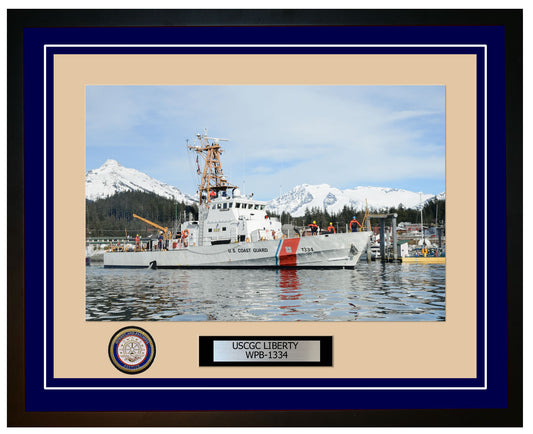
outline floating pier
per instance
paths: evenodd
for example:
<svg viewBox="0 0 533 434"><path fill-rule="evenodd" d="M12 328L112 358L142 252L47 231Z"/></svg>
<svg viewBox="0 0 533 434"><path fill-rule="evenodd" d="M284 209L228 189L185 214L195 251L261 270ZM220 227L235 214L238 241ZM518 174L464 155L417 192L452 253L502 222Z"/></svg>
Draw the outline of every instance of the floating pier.
<svg viewBox="0 0 533 434"><path fill-rule="evenodd" d="M396 220L398 216L395 212L388 214L369 214L367 222L367 230L371 230L370 219L379 219L380 223L380 258L375 258L383 262L397 262L408 263L431 264L446 264L445 256L422 256L414 257L400 256L398 250L398 240L396 228ZM392 255L386 255L385 240L385 219L389 218L392 218ZM367 247L367 260L370 264L371 258L371 253L370 244ZM441 227L437 228L439 237L439 252L441 248ZM422 234L423 232L423 225L422 227Z"/></svg>
<svg viewBox="0 0 533 434"><path fill-rule="evenodd" d="M445 264L447 258L443 257L402 257L400 259L402 263L409 263L430 264Z"/></svg>

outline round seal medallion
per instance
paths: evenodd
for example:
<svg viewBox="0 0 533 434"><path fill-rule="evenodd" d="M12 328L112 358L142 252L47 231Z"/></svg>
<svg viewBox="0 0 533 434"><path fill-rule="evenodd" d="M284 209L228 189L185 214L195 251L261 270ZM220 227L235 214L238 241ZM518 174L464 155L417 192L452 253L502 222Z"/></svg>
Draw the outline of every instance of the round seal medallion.
<svg viewBox="0 0 533 434"><path fill-rule="evenodd" d="M114 366L121 371L128 374L137 374L142 372L149 368L155 358L156 350L154 341L150 334L141 328L137 327L125 327L116 332L111 339L109 345L109 357Z"/></svg>

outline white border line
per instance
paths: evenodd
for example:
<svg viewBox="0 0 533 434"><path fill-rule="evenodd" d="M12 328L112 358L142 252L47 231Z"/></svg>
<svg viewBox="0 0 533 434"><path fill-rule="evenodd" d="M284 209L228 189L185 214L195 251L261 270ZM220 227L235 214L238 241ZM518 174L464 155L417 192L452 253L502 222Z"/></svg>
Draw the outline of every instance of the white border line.
<svg viewBox="0 0 533 434"><path fill-rule="evenodd" d="M488 356L487 358L488 350L488 324L487 320L488 314L488 294L487 290L488 268L488 251L487 247L488 235L488 175L488 157L487 140L488 128L487 124L488 86L487 81L488 53L487 47L485 45L484 52L484 135L484 213L485 211L484 220L484 247L484 297L484 351L485 355L484 366L484 383L486 388L488 384Z"/></svg>
<svg viewBox="0 0 533 434"><path fill-rule="evenodd" d="M43 372L45 381L44 382L45 389L47 389L46 381L47 363L47 282L47 258L46 254L47 238L47 222L46 218L47 214L47 205L46 190L47 186L46 182L47 176L47 157L46 153L47 149L47 112L46 108L47 98L46 70L47 72L46 51L46 45L44 51L44 81L43 88L44 92L43 113L44 124L43 129L44 139L43 156L44 166L43 171L44 177L43 188L44 194L43 209L44 213L43 218L43 232L44 236L43 247L44 273L43 271L44 297L43 303L44 313L44 325L43 329L44 337L44 355Z"/></svg>
<svg viewBox="0 0 533 434"><path fill-rule="evenodd" d="M376 47L380 48L413 47L427 47L431 48L438 47L453 47L457 48L472 47L486 48L486 44L400 44L396 45L388 44L44 44L45 49L48 47L81 47L85 48L90 47L106 47L134 48L132 47L152 48L159 47L168 48L172 47L177 48L226 48L230 47L237 48L328 48L357 48Z"/></svg>
<svg viewBox="0 0 533 434"><path fill-rule="evenodd" d="M478 387L344 387L55 387L47 386L46 372L47 368L46 359L47 352L46 327L47 319L46 312L47 296L46 273L46 247L44 247L44 374L44 390L51 390L486 390L488 386L487 351L488 344L487 333L487 251L486 247L487 237L487 104L487 65L488 49L486 44L337 44L44 44L44 51L44 203L44 246L46 246L46 166L47 159L46 150L47 143L46 134L46 64L47 48L58 47L75 47L84 48L91 47L114 48L153 48L157 47L172 48L322 48L397 48L401 47L416 48L433 48L454 47L467 48L475 47L484 49L484 152L484 201L484 225L484 238L485 242L484 261L484 311L485 315L484 322L484 386ZM254 380L254 377L246 380ZM339 380L338 377L331 380Z"/></svg>

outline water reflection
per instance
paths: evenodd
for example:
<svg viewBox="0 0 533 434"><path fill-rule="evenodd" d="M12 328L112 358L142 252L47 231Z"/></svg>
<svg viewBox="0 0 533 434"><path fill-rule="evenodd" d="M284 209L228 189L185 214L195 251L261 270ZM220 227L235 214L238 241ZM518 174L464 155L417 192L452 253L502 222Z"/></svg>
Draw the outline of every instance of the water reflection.
<svg viewBox="0 0 533 434"><path fill-rule="evenodd" d="M298 309L301 305L296 301L303 295L300 291L300 283L298 275L298 270L294 269L281 269L277 271L279 278L279 283L280 293L279 297L281 301L285 302L278 307L285 310L281 315L298 315L299 313Z"/></svg>
<svg viewBox="0 0 533 434"><path fill-rule="evenodd" d="M86 319L90 321L133 321L137 320L172 321L439 321L445 320L445 265L440 265L360 263L356 270L299 270L293 269L271 270L120 270L91 266L86 268Z"/></svg>

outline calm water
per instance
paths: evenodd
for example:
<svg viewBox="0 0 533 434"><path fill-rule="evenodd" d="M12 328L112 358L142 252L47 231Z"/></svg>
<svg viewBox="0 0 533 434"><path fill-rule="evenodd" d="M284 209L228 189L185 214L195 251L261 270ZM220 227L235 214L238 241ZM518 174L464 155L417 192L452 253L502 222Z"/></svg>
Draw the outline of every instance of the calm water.
<svg viewBox="0 0 533 434"><path fill-rule="evenodd" d="M445 265L389 264L359 262L356 270L219 270L195 270L105 269L99 265L86 267L86 321L132 321L139 320L182 321L404 321L443 321L445 317Z"/></svg>

